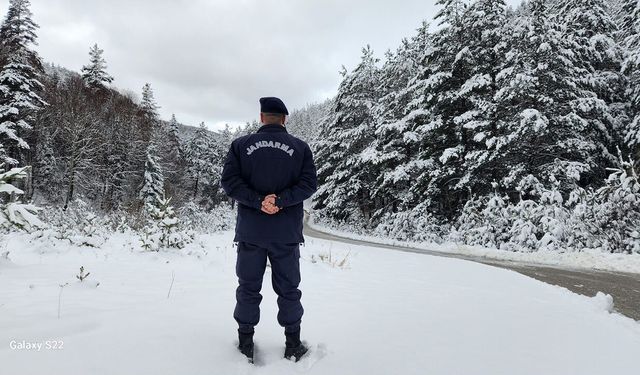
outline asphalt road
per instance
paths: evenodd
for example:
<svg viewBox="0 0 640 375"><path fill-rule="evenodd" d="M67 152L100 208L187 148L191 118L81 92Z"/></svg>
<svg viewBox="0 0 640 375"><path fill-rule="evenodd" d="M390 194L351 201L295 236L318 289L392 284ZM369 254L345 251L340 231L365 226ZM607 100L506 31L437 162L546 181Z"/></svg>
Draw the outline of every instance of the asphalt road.
<svg viewBox="0 0 640 375"><path fill-rule="evenodd" d="M306 236L358 245L372 246L399 251L424 254L433 256L463 259L515 271L546 283L563 287L579 294L592 297L600 291L613 297L615 310L635 320L640 322L640 274L622 273L588 270L557 268L549 266L511 262L464 255L452 254L415 248L401 247L346 238L312 229L305 223L304 232Z"/></svg>

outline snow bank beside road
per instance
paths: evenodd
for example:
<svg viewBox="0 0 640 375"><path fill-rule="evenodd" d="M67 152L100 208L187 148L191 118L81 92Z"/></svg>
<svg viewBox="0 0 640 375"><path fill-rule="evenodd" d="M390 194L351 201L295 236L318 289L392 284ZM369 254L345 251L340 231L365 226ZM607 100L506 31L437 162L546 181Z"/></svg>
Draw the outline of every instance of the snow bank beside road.
<svg viewBox="0 0 640 375"><path fill-rule="evenodd" d="M70 374L85 373L93 375L234 374L284 375L289 374L421 374L497 374L544 375L636 374L640 339L640 324L620 315L610 313L610 300L602 294L595 298L583 297L512 272L471 262L390 251L310 238L301 252L303 302L306 311L303 323L303 336L315 350L308 361L297 364L282 360L283 332L276 322L277 306L267 270L263 291L262 319L256 333L259 367L250 367L235 350L236 326L232 317L236 282L231 232L202 236L182 250L155 253L140 251L137 237L115 234L99 249L28 241L28 236L11 236L7 242L11 264L0 264L0 361L6 374ZM10 347L10 343L47 341L63 341L62 349L19 349ZM80 264L91 274L86 280L100 282L99 287L82 287L75 278ZM59 297L61 301L60 320L56 317Z"/></svg>
<svg viewBox="0 0 640 375"><path fill-rule="evenodd" d="M471 246L448 242L442 244L434 243L400 241L393 239L376 236L359 234L354 231L345 231L314 223L310 219L306 224L313 229L340 237L400 247L425 250L491 259L554 266L565 268L587 269L617 272L640 273L640 254L610 254L595 250L585 250L581 252L568 252L562 253L555 251L548 251L542 250L530 253L506 251L477 246Z"/></svg>

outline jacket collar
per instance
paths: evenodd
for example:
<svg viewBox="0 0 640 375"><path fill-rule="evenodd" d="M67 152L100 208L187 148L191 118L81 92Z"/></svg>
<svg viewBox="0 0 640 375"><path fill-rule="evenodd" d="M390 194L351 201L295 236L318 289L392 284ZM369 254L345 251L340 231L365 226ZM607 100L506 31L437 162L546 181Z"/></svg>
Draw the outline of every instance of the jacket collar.
<svg viewBox="0 0 640 375"><path fill-rule="evenodd" d="M259 133L262 132L287 132L286 128L283 126L279 124L265 124L260 127L257 132Z"/></svg>

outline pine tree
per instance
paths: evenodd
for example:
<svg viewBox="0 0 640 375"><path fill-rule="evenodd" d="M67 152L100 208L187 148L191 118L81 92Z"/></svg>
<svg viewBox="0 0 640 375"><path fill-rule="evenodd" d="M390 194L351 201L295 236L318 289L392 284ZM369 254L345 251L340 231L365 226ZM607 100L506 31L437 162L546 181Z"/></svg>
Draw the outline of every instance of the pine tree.
<svg viewBox="0 0 640 375"><path fill-rule="evenodd" d="M410 84L421 68L421 58L423 51L430 47L429 23L423 22L416 35L409 40L405 39L395 53L387 53L387 59L381 70L380 82L378 87L381 97L375 108L378 121L375 132L376 136L372 148L376 150L375 161L377 178L372 191L376 210L373 219L379 221L384 214L406 209L405 203L410 186L415 182L412 173L414 157L418 150L419 138L417 134L409 129L410 123L403 120L405 109L413 98L413 91Z"/></svg>
<svg viewBox="0 0 640 375"><path fill-rule="evenodd" d="M168 126L169 126L168 132L169 138L170 136L169 143L171 144L172 148L175 152L179 153L181 152L180 147L179 125L176 118L175 114L172 114L172 116Z"/></svg>
<svg viewBox="0 0 640 375"><path fill-rule="evenodd" d="M193 238L192 233L185 231L177 217L171 202L171 198L166 199L161 199L156 206L151 208L149 212L149 221L144 229L141 238L141 244L144 249L148 251L158 251L163 248L172 248L183 249Z"/></svg>
<svg viewBox="0 0 640 375"><path fill-rule="evenodd" d="M165 199L164 184L164 178L162 169L159 164L157 159L155 147L151 143L147 150L147 158L145 163L144 178L139 194L139 198L144 202L145 206L148 210L157 207Z"/></svg>
<svg viewBox="0 0 640 375"><path fill-rule="evenodd" d="M595 93L599 99L603 100L608 104L621 101L623 83L620 73L620 66L622 58L621 48L615 40L615 36L618 32L618 28L608 11L604 0L563 0L558 14L566 27L565 35L575 43L578 62L578 66L584 70L585 75L582 80L583 87Z"/></svg>
<svg viewBox="0 0 640 375"><path fill-rule="evenodd" d="M439 21L438 26L443 26L446 28L454 28L461 27L465 13L467 8L467 3L463 0L438 0L435 4L441 7L439 11L435 15L434 19Z"/></svg>
<svg viewBox="0 0 640 375"><path fill-rule="evenodd" d="M155 100L153 90L150 84L146 83L143 87L142 91L142 95L141 108L150 116L156 116L159 108Z"/></svg>
<svg viewBox="0 0 640 375"><path fill-rule="evenodd" d="M627 90L630 106L631 120L625 130L625 143L635 155L636 160L640 160L640 3L638 3L631 16L635 22L634 27L629 30L629 34L625 41L625 45L628 51L621 70L627 75L629 84Z"/></svg>
<svg viewBox="0 0 640 375"><path fill-rule="evenodd" d="M637 33L636 25L637 21L640 16L639 11L640 4L639 4L638 0L622 0L619 12L619 31L618 36L620 41L624 42L628 38Z"/></svg>
<svg viewBox="0 0 640 375"><path fill-rule="evenodd" d="M500 181L502 187L512 191L522 179L530 175L544 182L550 182L550 178L562 180L564 191L572 189L580 174L596 164L590 161L597 151L591 148L596 146L589 142L587 129L579 127L585 122L576 111L577 103L589 94L579 88L579 81L583 71L573 63L574 54L571 49L573 44L564 37L561 30L550 20L545 0L532 0L529 4L529 11L513 30L506 65L498 78L500 89L496 96L498 103L498 134L496 148L498 164L507 167Z"/></svg>
<svg viewBox="0 0 640 375"><path fill-rule="evenodd" d="M594 173L591 178L598 183L606 178L605 168L616 165L617 159L614 155L615 145L619 143L618 136L624 119L621 102L625 101L624 89L625 85L624 78L620 72L622 53L621 49L614 39L618 29L607 10L604 0L563 0L559 7L559 17L565 28L564 36L572 43L575 57L572 61L581 71L578 83L584 94L575 104L576 112L584 122L583 130L587 135L588 141L596 146L591 152L601 155L593 160L600 167L590 168ZM584 182L589 182L588 175Z"/></svg>
<svg viewBox="0 0 640 375"><path fill-rule="evenodd" d="M540 45L543 53L553 52L564 56L555 66L565 72L559 74L551 71L549 76L551 87L565 83L564 95L560 96L560 101L554 105L550 105L556 113L557 122L551 122L549 126L549 147L545 153L537 152L543 157L535 165L548 165L548 175L560 175L562 191L572 188L571 184L578 184L585 186L592 184L601 184L606 176L606 168L616 164L616 159L611 152L617 142L623 106L620 104L623 81L618 71L620 51L613 38L616 29L601 0L562 0L556 5L557 15L550 22L553 29L558 28L562 40L554 45L553 40ZM547 119L541 118L531 111L531 115L526 122L542 124ZM553 159L552 163L544 162L545 159ZM541 63L540 68L546 67ZM558 95L551 95L552 99Z"/></svg>
<svg viewBox="0 0 640 375"><path fill-rule="evenodd" d="M633 167L633 160L624 158L619 154L620 159L619 163L620 167L611 169L612 172L602 187L594 191L581 189L572 192L570 199L571 216L568 221L569 233L569 246L579 249L586 248L598 248L603 251L614 253L640 253L640 232L637 227L640 220L640 179Z"/></svg>
<svg viewBox="0 0 640 375"><path fill-rule="evenodd" d="M203 121L200 125L194 136L187 145L186 149L187 169L186 173L192 184L192 195L194 199L198 197L208 190L214 190L209 198L215 200L219 199L217 186L219 185L223 155L226 155L226 149L222 150L224 146L214 141L212 133L207 130L206 126Z"/></svg>
<svg viewBox="0 0 640 375"><path fill-rule="evenodd" d="M173 170L181 169L183 163L184 157L184 152L183 147L180 136L179 124L174 114L173 114L168 124L166 144L168 149L166 154L169 164L171 164Z"/></svg>
<svg viewBox="0 0 640 375"><path fill-rule="evenodd" d="M225 124L225 125L224 129L220 132L220 143L224 146L221 146L225 149L228 149L231 144L233 140L233 135L230 127L229 124Z"/></svg>
<svg viewBox="0 0 640 375"><path fill-rule="evenodd" d="M32 14L29 8L30 4L29 0L10 0L9 10L0 29L1 56L0 81L0 141L4 146L5 151L0 154L0 160L10 165L17 165L21 150L29 150L29 146L24 139L24 133L32 129L31 122L36 111L46 104L37 93L42 89L42 84L37 80L42 70L42 66L39 56L30 46L37 44L35 31L38 26L32 20Z"/></svg>
<svg viewBox="0 0 640 375"><path fill-rule="evenodd" d="M457 95L457 91L470 76L470 66L466 62L469 58L465 45L467 38L463 21L468 8L462 0L440 0L437 4L442 6L435 19L441 27L430 38L430 46L423 51L419 58L420 64L418 74L411 81L408 90L412 98L407 103L401 122L407 122L407 130L418 139L417 153L407 169L411 175L413 182L401 205L412 208L416 213L429 212L438 218L453 218L461 207L467 194L455 186L463 174L462 166L466 135L453 119L470 109L472 104Z"/></svg>
<svg viewBox="0 0 640 375"><path fill-rule="evenodd" d="M344 78L339 87L332 111L331 122L322 129L319 141L316 145L317 158L320 162L318 169L319 189L315 199L316 208L323 209L326 215L338 220L354 220L364 215L366 221L372 210L370 193L375 175L370 170L370 161L375 152L369 147L374 139L375 123L373 107L378 99L377 84L380 70L376 65L378 60L373 56L373 51L367 46L363 51L361 61L351 73L344 73Z"/></svg>
<svg viewBox="0 0 640 375"><path fill-rule="evenodd" d="M293 110L287 119L286 126L290 133L304 140L309 143L312 143L316 141L320 132L321 124L325 123L328 115L331 104L331 98L320 103L310 104L305 107L305 108Z"/></svg>
<svg viewBox="0 0 640 375"><path fill-rule="evenodd" d="M463 166L464 174L456 185L458 189L469 190L482 194L490 193L493 182L500 178L502 165L498 162L499 151L497 141L500 136L498 128L498 106L495 100L495 95L498 89L497 80L498 73L503 69L506 60L503 36L511 33L506 26L505 5L504 0L477 0L469 9L463 19L463 26L467 34L465 46L459 53L458 63L466 65L469 76L457 91L456 96L471 105L467 111L453 118L453 122L458 126L463 134L464 160Z"/></svg>
<svg viewBox="0 0 640 375"><path fill-rule="evenodd" d="M60 183L60 177L57 173L58 166L53 147L53 137L46 133L42 134L38 142L36 152L36 159L37 163L34 166L34 181L37 182L37 188L43 192L44 192L47 197L51 197L57 190Z"/></svg>
<svg viewBox="0 0 640 375"><path fill-rule="evenodd" d="M104 58L103 57L103 50L99 48L97 44L90 48L90 61L88 65L82 67L82 77L87 85L88 86L94 88L100 88L104 87L113 81L113 78L106 71L107 66Z"/></svg>
<svg viewBox="0 0 640 375"><path fill-rule="evenodd" d="M181 202L183 197L186 196L185 192L182 186L186 166L184 145L180 137L179 125L174 114L171 119L167 124L163 123L159 132L163 134L155 138L162 156L160 160L164 172L166 177L167 185L167 194L173 197L176 202Z"/></svg>
<svg viewBox="0 0 640 375"><path fill-rule="evenodd" d="M151 84L147 83L143 86L142 93L141 107L144 114L148 119L152 121L157 122L159 116L158 111L159 107L156 102Z"/></svg>
<svg viewBox="0 0 640 375"><path fill-rule="evenodd" d="M101 132L101 139L106 140L107 147L102 147L103 159L99 170L104 171L101 205L104 210L117 208L121 205L127 203L132 199L136 199L144 174L144 167L147 155L148 140L144 131L144 120L139 117L139 107L131 97L117 95L111 95L107 105L93 109L105 114L102 121Z"/></svg>
<svg viewBox="0 0 640 375"><path fill-rule="evenodd" d="M1 62L4 67L6 60L10 55L14 54L18 51L22 51L23 54L28 55L26 59L31 63L37 65L40 61L37 53L29 48L32 45L37 45L36 39L37 39L36 31L39 27L32 19L33 14L30 10L30 0L9 0L9 8L0 30L0 49L3 60Z"/></svg>
<svg viewBox="0 0 640 375"><path fill-rule="evenodd" d="M142 98L140 103L141 115L140 128L143 138L146 143L153 143L157 145L161 144L163 140L162 130L158 112L159 107L155 100L153 90L150 84L146 83L143 87L142 92Z"/></svg>
<svg viewBox="0 0 640 375"><path fill-rule="evenodd" d="M613 171L607 180L605 185L597 191L593 209L596 213L596 226L601 232L602 237L606 239L603 247L613 253L623 252L640 254L640 232L637 227L640 222L640 177L633 167L636 163L631 159L627 161L620 156L620 168Z"/></svg>

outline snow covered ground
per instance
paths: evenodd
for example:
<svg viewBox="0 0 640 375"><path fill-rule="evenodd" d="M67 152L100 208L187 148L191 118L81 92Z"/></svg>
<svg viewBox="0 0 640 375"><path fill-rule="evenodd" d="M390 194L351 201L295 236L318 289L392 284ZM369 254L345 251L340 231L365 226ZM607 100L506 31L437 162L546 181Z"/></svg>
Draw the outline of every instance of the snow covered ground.
<svg viewBox="0 0 640 375"><path fill-rule="evenodd" d="M639 374L640 323L611 312L611 299L603 294L591 299L531 279L514 272L465 261L342 244L310 238L302 250L303 300L306 312L303 322L303 337L313 346L310 356L297 365L282 359L283 332L276 322L276 304L267 273L263 290L262 319L256 334L258 366L247 365L235 350L236 328L232 315L236 282L234 270L235 253L230 232L203 236L183 250L154 253L141 251L136 237L120 234L112 236L100 249L71 247L61 243L30 242L26 235L13 235L8 238L9 259L0 259L0 361L3 374L110 374L191 374L433 374L561 374ZM75 278L81 265L92 274L82 283ZM41 348L24 349L26 343L42 344Z"/></svg>
<svg viewBox="0 0 640 375"><path fill-rule="evenodd" d="M400 241L395 239L376 236L359 234L354 231L349 231L332 228L309 220L307 224L313 229L341 237L370 242L442 252L481 257L492 259L561 267L566 268L600 270L617 272L640 273L640 254L611 254L596 250L585 249L581 252L568 251L564 252L539 250L535 252L516 252L478 246L470 246L453 242L437 243Z"/></svg>

